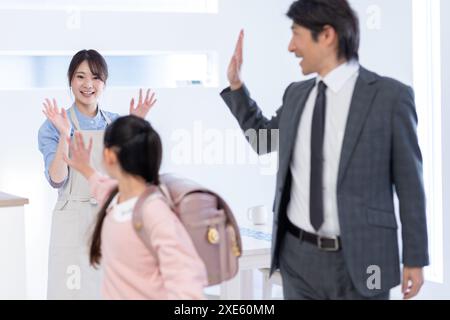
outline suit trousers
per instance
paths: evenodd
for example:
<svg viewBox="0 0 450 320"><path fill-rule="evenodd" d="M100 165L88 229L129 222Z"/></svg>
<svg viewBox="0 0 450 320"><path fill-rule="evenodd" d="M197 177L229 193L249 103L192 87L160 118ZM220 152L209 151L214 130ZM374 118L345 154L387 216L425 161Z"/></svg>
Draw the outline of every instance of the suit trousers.
<svg viewBox="0 0 450 320"><path fill-rule="evenodd" d="M280 248L280 270L283 282L283 291L285 300L389 300L390 295L389 291L371 298L364 297L357 291L351 279L346 266L342 250L335 252L327 252L319 249L316 245L303 241L286 232Z"/></svg>

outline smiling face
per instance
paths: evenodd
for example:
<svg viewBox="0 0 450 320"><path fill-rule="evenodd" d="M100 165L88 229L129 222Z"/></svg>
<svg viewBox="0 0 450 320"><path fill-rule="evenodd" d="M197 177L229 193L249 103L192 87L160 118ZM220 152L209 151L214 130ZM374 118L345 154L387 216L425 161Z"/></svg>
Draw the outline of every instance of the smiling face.
<svg viewBox="0 0 450 320"><path fill-rule="evenodd" d="M71 80L72 91L75 97L75 101L78 107L83 107L89 109L97 107L98 100L102 93L104 89L105 84L97 74L93 74L89 66L89 62L85 60L77 67Z"/></svg>
<svg viewBox="0 0 450 320"><path fill-rule="evenodd" d="M301 58L300 65L305 76L318 71L318 66L321 60L322 56L319 43L313 39L312 32L308 29L294 23L292 27L292 37L289 46L288 50L296 55L296 57Z"/></svg>
<svg viewBox="0 0 450 320"><path fill-rule="evenodd" d="M292 37L289 45L288 50L296 55L296 57L301 58L300 65L305 76L314 73L321 73L326 70L331 61L337 60L338 51L337 42L337 35L335 31L328 26L325 26L322 32L318 34L317 39L314 39L312 32L308 29L295 23L292 26Z"/></svg>

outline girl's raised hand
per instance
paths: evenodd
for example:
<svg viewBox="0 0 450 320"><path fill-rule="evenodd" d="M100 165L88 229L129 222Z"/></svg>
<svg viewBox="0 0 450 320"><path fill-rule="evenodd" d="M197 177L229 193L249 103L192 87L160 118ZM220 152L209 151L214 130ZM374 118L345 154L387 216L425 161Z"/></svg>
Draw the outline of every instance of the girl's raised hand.
<svg viewBox="0 0 450 320"><path fill-rule="evenodd" d="M87 147L86 147L83 137L79 131L75 132L73 140L67 137L68 145L69 143L70 158L66 155L64 155L64 161L73 169L78 171L87 178L91 176L94 172L94 170L91 166L90 162L93 143L92 137Z"/></svg>

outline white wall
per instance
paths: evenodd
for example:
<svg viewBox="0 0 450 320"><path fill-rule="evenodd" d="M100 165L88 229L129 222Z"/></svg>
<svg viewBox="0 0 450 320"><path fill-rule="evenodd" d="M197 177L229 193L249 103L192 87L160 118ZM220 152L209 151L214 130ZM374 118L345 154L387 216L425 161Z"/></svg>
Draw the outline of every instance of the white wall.
<svg viewBox="0 0 450 320"><path fill-rule="evenodd" d="M279 106L284 90L290 82L302 79L297 59L287 51L291 22L284 16L292 0L220 0L219 15L202 15L134 13L81 13L81 29L70 30L65 27L68 17L66 12L0 12L0 30L15 30L1 35L0 50L70 50L74 52L83 48L94 48L102 51L123 50L217 50L219 57L220 88L157 89L159 102L149 118L163 135L165 152L164 169L170 171L176 171L200 181L222 193L238 215L253 205L264 204L271 208L274 190L274 175L261 175L262 165L192 165L178 166L171 161L170 152L176 142L171 140L172 133L185 128L193 134L195 123L206 129L238 129L236 123L219 97L219 92L226 84L226 68L240 28L246 29L244 78L266 115L270 116ZM45 298L47 250L49 237L51 210L56 198L56 192L49 187L44 178L42 158L37 149L37 131L44 118L41 112L41 102L46 96L55 97L64 105L70 105L68 90L56 91L37 90L33 91L0 91L0 101L3 115L0 119L0 190L31 198L26 211L27 229L29 298ZM361 63L368 68L410 84L412 84L411 0L351 0L360 16L362 30ZM129 99L135 93L135 89L118 89L108 88L103 100L108 109L125 114ZM256 157L250 152L242 135L236 146L239 153L247 154L249 160L256 161ZM445 159L450 160L450 151L447 147ZM443 173L450 177L448 166ZM372 5L375 11L366 11ZM450 210L450 202L444 207Z"/></svg>
<svg viewBox="0 0 450 320"><path fill-rule="evenodd" d="M448 58L450 55L450 44L448 40L450 37L450 22L449 18L450 12L450 1L441 0L441 36L442 78L442 141L443 169L442 167L443 195L443 238L444 284L431 283L427 283L423 290L421 297L424 299L450 299L450 213L450 200L449 196L450 192L450 126L449 122L450 116L450 110L448 107L450 104L450 62Z"/></svg>
<svg viewBox="0 0 450 320"><path fill-rule="evenodd" d="M361 37L360 60L361 64L367 68L381 75L392 77L401 81L411 86L413 81L412 70L412 5L411 0L399 0L395 1L385 0L350 0L350 2L360 17Z"/></svg>
<svg viewBox="0 0 450 320"><path fill-rule="evenodd" d="M450 117L450 110L448 107L450 104L450 60L447 58L450 57L450 42L447 40L450 39L450 21L449 17L450 13L450 2L441 0L441 10L442 16L441 20L442 26L441 32L442 46L442 55L441 55L443 63L442 67L443 73L442 85L443 91L443 95L442 104L443 108L442 113L442 121L443 161L443 196L444 201L443 205L444 219L444 252L445 274L445 278L447 281L445 288L441 286L441 298L450 299L450 231L450 197L447 197L450 193L450 125L449 121Z"/></svg>

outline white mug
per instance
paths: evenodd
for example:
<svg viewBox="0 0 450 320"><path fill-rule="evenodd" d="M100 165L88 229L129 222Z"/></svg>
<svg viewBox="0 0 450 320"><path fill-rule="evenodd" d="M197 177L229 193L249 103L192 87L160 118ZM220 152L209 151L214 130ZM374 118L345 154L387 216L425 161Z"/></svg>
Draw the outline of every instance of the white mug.
<svg viewBox="0 0 450 320"><path fill-rule="evenodd" d="M247 214L247 218L256 225L263 225L267 224L268 214L266 206L262 205L263 206L260 206L249 208Z"/></svg>

